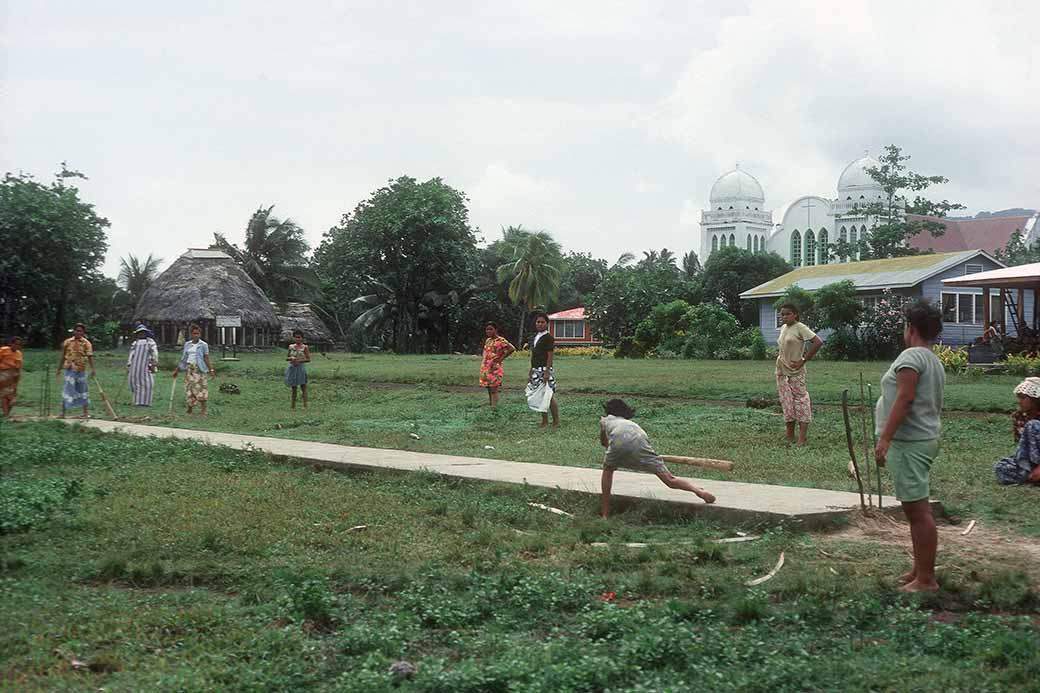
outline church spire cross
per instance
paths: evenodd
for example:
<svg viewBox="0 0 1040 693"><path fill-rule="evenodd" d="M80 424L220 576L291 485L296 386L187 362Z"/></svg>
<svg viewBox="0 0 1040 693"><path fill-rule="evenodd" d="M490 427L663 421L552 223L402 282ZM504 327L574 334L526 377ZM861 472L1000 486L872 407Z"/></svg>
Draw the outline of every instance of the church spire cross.
<svg viewBox="0 0 1040 693"><path fill-rule="evenodd" d="M818 206L813 203L811 199L806 199L804 204L801 207L807 211L808 227L810 230L812 226L811 221L811 210Z"/></svg>

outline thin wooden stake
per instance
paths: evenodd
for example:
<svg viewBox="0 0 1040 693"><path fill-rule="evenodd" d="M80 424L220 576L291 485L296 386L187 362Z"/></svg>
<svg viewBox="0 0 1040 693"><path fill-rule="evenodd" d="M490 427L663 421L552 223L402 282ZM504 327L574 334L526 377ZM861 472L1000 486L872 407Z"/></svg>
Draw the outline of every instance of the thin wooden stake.
<svg viewBox="0 0 1040 693"><path fill-rule="evenodd" d="M849 449L850 459L853 465L858 486L861 503L861 508L865 510L867 506L864 495L864 488L856 459L849 412L848 397L848 389L844 389L842 395L842 408L848 451Z"/></svg>
<svg viewBox="0 0 1040 693"><path fill-rule="evenodd" d="M860 372L860 400L859 415L863 440L864 452L864 463L866 471L866 483L868 506L873 509L873 497L871 491L871 466L872 452L869 448L870 439L867 432L865 399L866 401L863 372Z"/></svg>
<svg viewBox="0 0 1040 693"><path fill-rule="evenodd" d="M103 401L107 409L113 420L118 420L118 417L104 391L98 378L94 375L94 382Z"/></svg>
<svg viewBox="0 0 1040 693"><path fill-rule="evenodd" d="M876 451L877 445L876 420L875 415L875 408L873 404L874 400L872 392L872 386L869 382L867 385L868 395L868 400L872 403L870 407L870 426L873 446ZM882 477L880 467L875 456L874 460L875 466L875 472L877 479L878 505L879 510L883 508L882 491Z"/></svg>

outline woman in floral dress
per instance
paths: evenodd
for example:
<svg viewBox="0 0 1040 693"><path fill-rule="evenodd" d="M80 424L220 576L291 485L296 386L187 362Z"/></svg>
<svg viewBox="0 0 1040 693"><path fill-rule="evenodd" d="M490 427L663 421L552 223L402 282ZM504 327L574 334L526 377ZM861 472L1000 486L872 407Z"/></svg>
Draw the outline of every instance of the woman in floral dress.
<svg viewBox="0 0 1040 693"><path fill-rule="evenodd" d="M486 338L483 351L483 356L479 380L480 386L488 389L490 407L496 409L499 398L499 391L501 387L504 373L502 361L515 351L515 347L504 338L498 335L496 323L490 321L485 324L485 332Z"/></svg>

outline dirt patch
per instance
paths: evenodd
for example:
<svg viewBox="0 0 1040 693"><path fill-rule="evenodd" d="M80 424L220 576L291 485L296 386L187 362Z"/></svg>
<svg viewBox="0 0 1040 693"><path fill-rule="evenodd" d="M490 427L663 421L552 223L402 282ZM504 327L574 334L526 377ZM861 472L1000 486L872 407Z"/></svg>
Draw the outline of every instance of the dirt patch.
<svg viewBox="0 0 1040 693"><path fill-rule="evenodd" d="M940 521L937 526L939 537L938 568L962 570L1000 570L1019 571L1032 576L1040 586L1040 543L1033 538L1020 535L1009 530L991 528L980 520L966 537L962 533L968 528L968 522L955 525ZM900 548L910 557L911 542L908 522L876 513L853 515L849 525L839 530L819 536L822 540L830 542L862 542Z"/></svg>

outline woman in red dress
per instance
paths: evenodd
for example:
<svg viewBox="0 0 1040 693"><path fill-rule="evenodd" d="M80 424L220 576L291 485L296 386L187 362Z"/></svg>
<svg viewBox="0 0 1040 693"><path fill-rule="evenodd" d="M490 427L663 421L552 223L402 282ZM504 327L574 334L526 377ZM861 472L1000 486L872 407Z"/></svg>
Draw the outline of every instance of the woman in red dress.
<svg viewBox="0 0 1040 693"><path fill-rule="evenodd" d="M480 386L488 390L490 407L496 408L499 398L499 390L502 384L503 376L503 360L509 356L515 351L515 347L504 338L498 335L496 322L488 321L485 325L485 332L486 338L483 351L483 356L479 380Z"/></svg>

